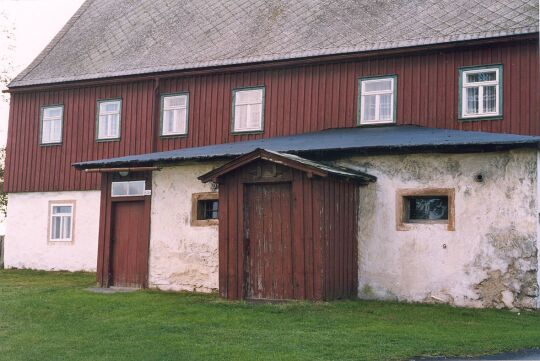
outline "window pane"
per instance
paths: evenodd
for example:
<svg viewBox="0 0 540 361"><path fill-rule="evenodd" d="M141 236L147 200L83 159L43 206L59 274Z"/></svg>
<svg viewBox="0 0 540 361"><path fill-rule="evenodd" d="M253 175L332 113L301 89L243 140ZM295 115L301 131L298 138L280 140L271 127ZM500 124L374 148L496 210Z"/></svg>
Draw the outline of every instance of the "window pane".
<svg viewBox="0 0 540 361"><path fill-rule="evenodd" d="M467 81L468 82L481 82L492 81L496 81L496 72L494 71L488 71L490 72L486 72L470 73L466 75Z"/></svg>
<svg viewBox="0 0 540 361"><path fill-rule="evenodd" d="M120 102L118 101L112 101L108 102L101 102L100 105L100 113L112 113L110 112L119 113L120 111Z"/></svg>
<svg viewBox="0 0 540 361"><path fill-rule="evenodd" d="M179 107L184 107L186 106L187 96L183 95L179 96L168 96L164 97L164 108Z"/></svg>
<svg viewBox="0 0 540 361"><path fill-rule="evenodd" d="M391 120L391 110L392 94L383 94L385 95L380 95L380 106L379 115L380 119L378 120Z"/></svg>
<svg viewBox="0 0 540 361"><path fill-rule="evenodd" d="M51 142L52 126L53 121L43 121L42 128L42 142L45 143L49 143Z"/></svg>
<svg viewBox="0 0 540 361"><path fill-rule="evenodd" d="M466 113L471 114L476 114L479 112L478 105L479 88L477 87L469 87L471 88L466 88L466 94L467 98L466 103Z"/></svg>
<svg viewBox="0 0 540 361"><path fill-rule="evenodd" d="M250 129L260 129L261 125L260 123L261 119L261 105L259 104L257 105L249 105L248 108L249 113L248 114L248 123L247 127Z"/></svg>
<svg viewBox="0 0 540 361"><path fill-rule="evenodd" d="M72 206L53 206L53 214L71 214L72 210Z"/></svg>
<svg viewBox="0 0 540 361"><path fill-rule="evenodd" d="M46 118L57 118L62 116L62 107L52 107L48 108L45 108L44 110L43 117Z"/></svg>
<svg viewBox="0 0 540 361"><path fill-rule="evenodd" d="M119 123L119 116L118 114L116 115L111 115L109 116L110 126L110 130L108 136L115 138L118 137Z"/></svg>
<svg viewBox="0 0 540 361"><path fill-rule="evenodd" d="M66 239L72 238L71 237L71 217L69 216L65 216L63 217L62 218L62 225L61 238Z"/></svg>
<svg viewBox="0 0 540 361"><path fill-rule="evenodd" d="M485 86L483 90L483 104L484 112L492 112L490 113L496 112L496 86Z"/></svg>
<svg viewBox="0 0 540 361"><path fill-rule="evenodd" d="M186 130L186 113L187 109L185 107L184 109L164 110L163 115L163 135L172 134L185 134Z"/></svg>
<svg viewBox="0 0 540 361"><path fill-rule="evenodd" d="M246 105L241 105L235 107L235 130L244 130L247 128L248 110L248 106Z"/></svg>
<svg viewBox="0 0 540 361"><path fill-rule="evenodd" d="M448 220L448 196L436 196L434 197L411 197L408 199L409 203L409 220Z"/></svg>
<svg viewBox="0 0 540 361"><path fill-rule="evenodd" d="M51 233L51 239L59 239L61 238L60 234L61 230L61 217L55 216L53 218L52 216Z"/></svg>
<svg viewBox="0 0 540 361"><path fill-rule="evenodd" d="M392 89L392 79L383 79L379 80L371 80L363 81L364 83L364 91L366 92L381 91L391 91Z"/></svg>
<svg viewBox="0 0 540 361"><path fill-rule="evenodd" d="M219 203L218 200L201 200L197 202L198 212L198 220L218 219L218 207Z"/></svg>
<svg viewBox="0 0 540 361"><path fill-rule="evenodd" d="M376 95L365 95L367 96L363 96L363 120L370 121L375 119Z"/></svg>
<svg viewBox="0 0 540 361"><path fill-rule="evenodd" d="M252 90L236 91L235 98L236 104L248 104L261 103L262 101L262 96L263 92L262 89L256 89Z"/></svg>
<svg viewBox="0 0 540 361"><path fill-rule="evenodd" d="M145 181L133 181L128 183L128 193L130 196L143 195L144 195L145 187Z"/></svg>
<svg viewBox="0 0 540 361"><path fill-rule="evenodd" d="M111 195L114 196L127 196L128 194L128 182L113 182L112 185Z"/></svg>

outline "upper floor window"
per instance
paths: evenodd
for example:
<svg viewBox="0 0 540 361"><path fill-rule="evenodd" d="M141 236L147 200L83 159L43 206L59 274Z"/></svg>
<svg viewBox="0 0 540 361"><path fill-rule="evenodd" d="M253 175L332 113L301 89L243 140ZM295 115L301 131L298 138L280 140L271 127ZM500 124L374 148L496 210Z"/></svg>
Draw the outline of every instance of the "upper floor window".
<svg viewBox="0 0 540 361"><path fill-rule="evenodd" d="M363 125L389 123L395 122L396 88L396 76L385 76L387 77L368 78L360 79L359 90L359 102L360 124Z"/></svg>
<svg viewBox="0 0 540 361"><path fill-rule="evenodd" d="M120 138L120 131L121 109L121 100L99 100L98 103L98 131L97 140L114 140Z"/></svg>
<svg viewBox="0 0 540 361"><path fill-rule="evenodd" d="M183 135L187 134L188 110L188 94L176 94L174 95L166 95L162 96L161 133L162 136L166 136Z"/></svg>
<svg viewBox="0 0 540 361"><path fill-rule="evenodd" d="M50 206L50 233L49 237L50 241L60 241L67 242L72 241L73 220L74 208L74 202L58 203L52 203L51 201Z"/></svg>
<svg viewBox="0 0 540 361"><path fill-rule="evenodd" d="M460 69L460 95L461 101L460 114L460 118L464 119L471 118L500 116L502 113L502 107L501 100L502 90L501 86L502 70L502 66L493 66L495 67L469 68L464 68Z"/></svg>
<svg viewBox="0 0 540 361"><path fill-rule="evenodd" d="M264 87L252 88L236 90L233 91L233 132L244 132L263 131L264 91Z"/></svg>
<svg viewBox="0 0 540 361"><path fill-rule="evenodd" d="M63 114L63 106L59 105L60 106L46 106L41 109L41 137L40 144L58 144L62 142Z"/></svg>

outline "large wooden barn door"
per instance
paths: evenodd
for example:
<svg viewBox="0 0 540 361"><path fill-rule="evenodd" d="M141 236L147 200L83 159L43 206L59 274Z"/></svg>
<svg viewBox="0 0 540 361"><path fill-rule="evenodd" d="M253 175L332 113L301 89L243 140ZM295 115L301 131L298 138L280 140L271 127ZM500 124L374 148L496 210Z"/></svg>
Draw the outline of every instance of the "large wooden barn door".
<svg viewBox="0 0 540 361"><path fill-rule="evenodd" d="M262 183L258 184L247 184L245 189L244 208L244 233L246 238L245 269L246 273L245 282L245 290L247 298L254 299L292 299L294 295L293 273L292 220L292 191L291 183Z"/></svg>
<svg viewBox="0 0 540 361"><path fill-rule="evenodd" d="M110 260L110 285L124 287L143 287L146 279L147 259L147 247L149 235L145 220L145 201L124 201L122 202L112 202L112 209L111 249Z"/></svg>

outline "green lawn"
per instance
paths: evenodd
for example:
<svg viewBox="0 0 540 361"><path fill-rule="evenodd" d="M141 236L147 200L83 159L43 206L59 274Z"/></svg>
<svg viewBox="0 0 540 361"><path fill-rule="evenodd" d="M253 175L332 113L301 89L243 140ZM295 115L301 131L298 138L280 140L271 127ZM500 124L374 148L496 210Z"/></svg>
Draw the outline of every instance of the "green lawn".
<svg viewBox="0 0 540 361"><path fill-rule="evenodd" d="M358 301L345 301L329 303L293 303L282 305L254 305L226 302L214 295L184 294L143 291L125 294L93 294L84 289L94 285L94 274L53 273L26 271L0 271L0 360L170 360L400 360L417 355L464 355L488 353L540 346L540 312L523 312L519 315L505 310L477 310L425 305Z"/></svg>

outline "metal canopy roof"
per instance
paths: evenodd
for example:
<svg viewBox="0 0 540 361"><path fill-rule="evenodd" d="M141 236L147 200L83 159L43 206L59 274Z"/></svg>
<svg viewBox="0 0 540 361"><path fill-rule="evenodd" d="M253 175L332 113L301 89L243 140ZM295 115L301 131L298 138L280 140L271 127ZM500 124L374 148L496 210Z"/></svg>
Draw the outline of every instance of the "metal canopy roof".
<svg viewBox="0 0 540 361"><path fill-rule="evenodd" d="M439 129L408 125L393 125L368 128L361 127L333 129L296 135L276 137L256 140L174 150L83 162L72 164L78 169L84 169L108 167L145 166L186 161L195 161L219 159L230 159L251 152L258 148L298 155L325 155L344 152L366 154L394 153L435 152L468 152L489 151L525 147L538 147L540 140L540 136L528 136L494 133Z"/></svg>

